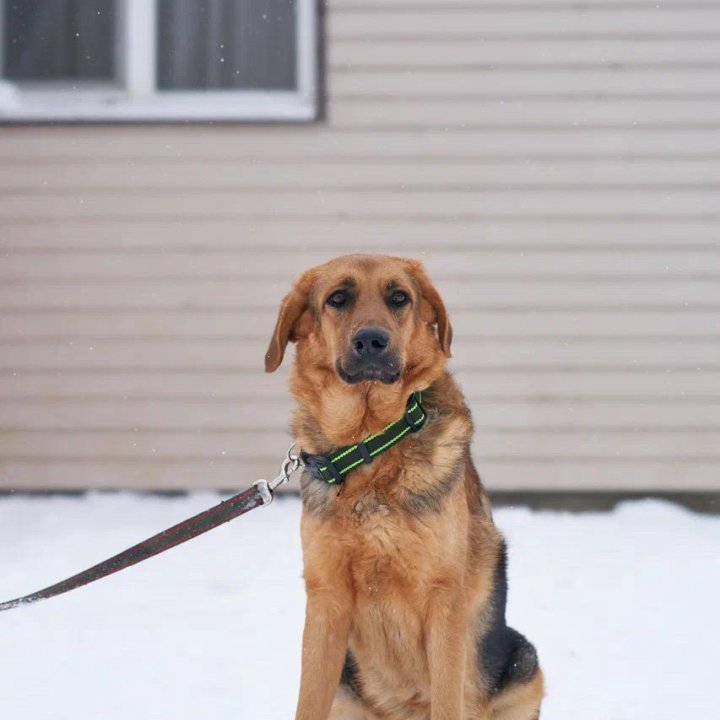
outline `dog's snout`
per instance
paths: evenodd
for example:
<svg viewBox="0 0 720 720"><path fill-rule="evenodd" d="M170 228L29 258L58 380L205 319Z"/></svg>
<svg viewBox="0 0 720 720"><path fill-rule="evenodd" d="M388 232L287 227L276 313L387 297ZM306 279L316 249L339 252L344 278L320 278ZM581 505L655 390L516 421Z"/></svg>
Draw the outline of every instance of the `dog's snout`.
<svg viewBox="0 0 720 720"><path fill-rule="evenodd" d="M387 332L381 328L377 327L366 327L357 331L353 337L352 342L352 347L355 354L359 357L364 358L381 355L387 350L389 342L389 336Z"/></svg>
<svg viewBox="0 0 720 720"><path fill-rule="evenodd" d="M392 350L389 332L381 327L367 325L360 328L352 335L345 352L342 357L337 357L336 364L337 372L344 381L350 384L362 382L381 382L387 384L396 382L400 377L402 370L402 362L397 353Z"/></svg>

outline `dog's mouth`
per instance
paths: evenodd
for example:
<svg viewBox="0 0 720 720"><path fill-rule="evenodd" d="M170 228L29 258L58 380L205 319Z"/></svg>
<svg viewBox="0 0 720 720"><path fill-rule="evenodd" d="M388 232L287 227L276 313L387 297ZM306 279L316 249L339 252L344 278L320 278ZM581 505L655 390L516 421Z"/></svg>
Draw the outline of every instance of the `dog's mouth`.
<svg viewBox="0 0 720 720"><path fill-rule="evenodd" d="M341 379L348 384L355 384L363 382L380 382L384 384L391 384L397 382L401 375L401 369L399 361L394 356L382 360L364 361L360 363L350 362L342 363L339 357L336 362L336 370Z"/></svg>

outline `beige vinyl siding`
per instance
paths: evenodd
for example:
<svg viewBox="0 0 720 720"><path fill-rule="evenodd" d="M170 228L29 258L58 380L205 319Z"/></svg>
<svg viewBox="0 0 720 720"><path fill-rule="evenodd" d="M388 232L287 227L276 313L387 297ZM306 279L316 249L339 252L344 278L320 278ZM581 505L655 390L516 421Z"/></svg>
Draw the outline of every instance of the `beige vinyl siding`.
<svg viewBox="0 0 720 720"><path fill-rule="evenodd" d="M273 473L288 443L287 367L269 377L262 373L263 357L279 301L301 269L339 254L354 251L406 254L423 259L448 303L456 333L452 366L470 401L477 429L474 451L483 478L495 490L720 490L720 5L711 1L654 3L647 0L449 2L438 0L331 1L327 13L328 73L327 120L314 125L123 126L5 127L0 130L0 479L3 488L137 487L141 488L238 487Z"/></svg>

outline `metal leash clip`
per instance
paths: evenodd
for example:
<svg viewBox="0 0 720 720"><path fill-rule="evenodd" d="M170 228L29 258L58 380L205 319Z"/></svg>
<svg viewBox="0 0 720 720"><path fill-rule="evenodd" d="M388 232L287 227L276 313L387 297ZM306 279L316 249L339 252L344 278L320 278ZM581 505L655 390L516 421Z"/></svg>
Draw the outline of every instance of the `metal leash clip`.
<svg viewBox="0 0 720 720"><path fill-rule="evenodd" d="M259 479L252 484L257 487L260 495L263 501L263 505L268 505L272 502L274 491L281 485L289 481L290 475L298 469L301 463L300 456L293 453L292 451L295 446L294 442L288 449L286 457L282 462L280 468L280 472L276 478L270 481Z"/></svg>

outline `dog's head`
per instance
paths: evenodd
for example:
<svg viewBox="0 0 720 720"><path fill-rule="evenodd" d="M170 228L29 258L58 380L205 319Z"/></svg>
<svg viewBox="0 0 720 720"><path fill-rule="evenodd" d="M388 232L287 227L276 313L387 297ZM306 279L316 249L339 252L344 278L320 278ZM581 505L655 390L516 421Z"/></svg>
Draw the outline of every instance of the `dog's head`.
<svg viewBox="0 0 720 720"><path fill-rule="evenodd" d="M273 372L281 364L288 341L298 343L297 366L318 371L324 384L341 383L346 386L370 383L413 385L412 390L427 384L441 372L450 353L452 331L443 301L418 261L386 256L352 255L338 258L304 273L282 303L274 332L265 357L266 372Z"/></svg>

